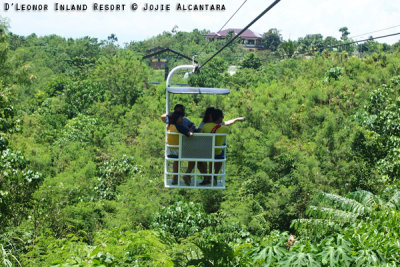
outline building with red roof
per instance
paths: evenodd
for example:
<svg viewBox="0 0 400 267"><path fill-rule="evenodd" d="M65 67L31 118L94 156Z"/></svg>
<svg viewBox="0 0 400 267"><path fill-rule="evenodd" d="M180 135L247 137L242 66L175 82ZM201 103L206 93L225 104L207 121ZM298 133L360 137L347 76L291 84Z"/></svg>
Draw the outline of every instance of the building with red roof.
<svg viewBox="0 0 400 267"><path fill-rule="evenodd" d="M257 50L264 49L264 46L262 44L262 35L254 32L252 30L248 29L241 34L239 38L241 40L239 41L243 46L243 47L251 51ZM203 35L206 37L207 41L222 40L226 39L231 33L235 36L240 33L242 29L234 28L230 28L217 32L213 32Z"/></svg>

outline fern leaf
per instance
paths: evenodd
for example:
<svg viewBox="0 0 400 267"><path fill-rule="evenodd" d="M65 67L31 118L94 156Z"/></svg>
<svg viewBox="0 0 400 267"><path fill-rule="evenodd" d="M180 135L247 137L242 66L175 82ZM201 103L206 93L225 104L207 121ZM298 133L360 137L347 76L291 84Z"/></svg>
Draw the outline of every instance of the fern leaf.
<svg viewBox="0 0 400 267"><path fill-rule="evenodd" d="M315 219L311 218L313 219L297 219L293 220L290 227L293 228L304 237L316 237L318 238L323 236L329 231L331 231L335 229L339 230L340 226L340 225L335 222L331 220L325 219Z"/></svg>
<svg viewBox="0 0 400 267"><path fill-rule="evenodd" d="M332 208L324 207L309 206L306 211L306 214L313 217L321 219L327 219L340 223L344 223L354 221L360 215L357 213L349 212L337 209Z"/></svg>
<svg viewBox="0 0 400 267"><path fill-rule="evenodd" d="M339 209L350 212L360 214L358 215L363 215L366 213L370 212L370 209L366 207L362 204L356 200L344 197L334 194L329 193L321 192L318 197L320 201L320 202L325 203L329 205L331 205Z"/></svg>
<svg viewBox="0 0 400 267"><path fill-rule="evenodd" d="M386 208L395 209L400 209L400 191L396 191L391 198L385 205L384 207Z"/></svg>
<svg viewBox="0 0 400 267"><path fill-rule="evenodd" d="M380 205L378 206L382 205L383 202L379 197L368 191L360 190L353 192L348 196L367 207L372 208L375 206Z"/></svg>
<svg viewBox="0 0 400 267"><path fill-rule="evenodd" d="M296 220L292 220L290 227L296 229L294 230L305 229L313 229L311 228L323 229L327 228L327 220L323 219L294 219Z"/></svg>

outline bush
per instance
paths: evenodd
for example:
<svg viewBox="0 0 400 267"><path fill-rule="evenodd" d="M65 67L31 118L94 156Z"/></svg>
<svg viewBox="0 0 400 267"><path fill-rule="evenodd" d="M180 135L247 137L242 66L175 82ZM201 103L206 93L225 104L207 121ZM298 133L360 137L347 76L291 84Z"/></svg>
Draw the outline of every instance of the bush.
<svg viewBox="0 0 400 267"><path fill-rule="evenodd" d="M160 212L156 214L151 225L151 228L160 230L166 232L170 233L177 238L185 238L198 232L202 232L204 228L214 226L216 225L216 219L211 215L206 214L202 206L198 204L191 202L185 203L187 202L179 201L178 202L171 205L172 206L163 207Z"/></svg>

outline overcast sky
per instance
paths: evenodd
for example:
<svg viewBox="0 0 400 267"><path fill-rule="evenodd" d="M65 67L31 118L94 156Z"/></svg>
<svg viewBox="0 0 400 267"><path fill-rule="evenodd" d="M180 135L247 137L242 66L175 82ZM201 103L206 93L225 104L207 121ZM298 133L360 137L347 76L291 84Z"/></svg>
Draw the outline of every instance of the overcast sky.
<svg viewBox="0 0 400 267"><path fill-rule="evenodd" d="M143 40L166 31L170 31L176 25L180 31L191 31L196 28L217 31L245 0L186 0L170 1L150 0L146 1L106 0L89 1L85 0L75 0L71 1L39 0L1 1L0 8L0 17L8 19L11 32L21 35L27 35L34 33L40 36L51 34L76 38L88 36L104 40L112 33L116 34L121 44ZM354 40L359 40L374 36L378 36L400 32L400 0L282 0L273 9L251 27L254 32L263 33L272 28L277 28L285 38L294 40L307 34L320 33L325 37L330 35L340 39L339 27L348 26L351 36L359 36ZM243 7L229 23L225 28L241 28L245 26L263 10L274 1L271 0L247 0ZM226 11L176 11L176 3L187 4L224 4ZM63 12L55 10L55 2L62 4L88 4L88 10L79 12ZM106 4L125 4L125 11L93 11L93 3ZM15 11L16 4L35 4L48 4L48 11ZM148 12L142 9L145 4L170 4L171 11ZM390 38L382 39L379 41L392 44L400 40L400 35ZM131 3L138 3L139 10L131 11L130 7ZM5 8L6 3L15 5L6 12ZM379 31L361 36L359 35L374 31ZM377 30L393 27L384 31Z"/></svg>

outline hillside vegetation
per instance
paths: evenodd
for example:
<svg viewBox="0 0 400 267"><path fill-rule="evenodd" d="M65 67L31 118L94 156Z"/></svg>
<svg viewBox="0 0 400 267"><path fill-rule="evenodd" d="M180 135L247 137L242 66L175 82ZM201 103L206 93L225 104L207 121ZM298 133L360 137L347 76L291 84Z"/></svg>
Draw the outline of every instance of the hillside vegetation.
<svg viewBox="0 0 400 267"><path fill-rule="evenodd" d="M174 190L163 188L165 124L159 119L165 108L165 84L151 85L148 81L162 81L162 74L151 69L140 59L151 44L171 47L191 56L205 44L200 31L196 30L191 33L165 33L147 41L129 44L122 48L111 40L99 41L93 38L67 39L54 35L39 37L33 34L25 37L6 32L3 26L0 37L0 259L3 266L367 266L396 266L400 261L400 195L398 178L400 174L400 45L375 46L359 57L343 52L316 53L311 57L269 57L270 50L250 55L236 43L189 80L194 84L231 88L230 96L176 96L173 102L185 104L188 117L198 125L206 107L213 106L224 110L225 120L244 115L246 120L232 126L228 141L227 190ZM226 71L230 63L243 66L233 75L229 75ZM212 43L200 59L206 58L220 43Z"/></svg>

